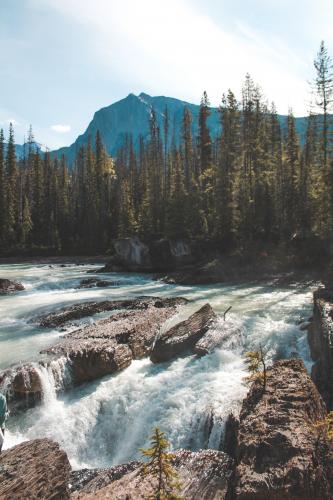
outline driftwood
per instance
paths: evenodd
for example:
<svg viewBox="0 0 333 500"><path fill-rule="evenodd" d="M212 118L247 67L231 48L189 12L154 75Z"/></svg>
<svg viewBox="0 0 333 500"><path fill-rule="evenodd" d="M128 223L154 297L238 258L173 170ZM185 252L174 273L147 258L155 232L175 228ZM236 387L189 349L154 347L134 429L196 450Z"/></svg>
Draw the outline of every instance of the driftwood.
<svg viewBox="0 0 333 500"><path fill-rule="evenodd" d="M223 314L223 318L225 322L226 316L226 315L232 308L232 306L229 306Z"/></svg>

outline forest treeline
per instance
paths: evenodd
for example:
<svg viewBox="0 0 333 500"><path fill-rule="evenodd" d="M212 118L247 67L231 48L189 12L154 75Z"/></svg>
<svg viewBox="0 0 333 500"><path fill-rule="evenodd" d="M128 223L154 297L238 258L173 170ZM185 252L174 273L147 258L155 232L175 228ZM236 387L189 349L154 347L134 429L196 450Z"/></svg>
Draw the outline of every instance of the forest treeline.
<svg viewBox="0 0 333 500"><path fill-rule="evenodd" d="M296 131L294 116L290 110L283 130L274 105L268 105L259 87L246 74L240 103L230 89L223 97L219 110L221 126L221 136L212 139L207 122L211 110L207 95L203 94L199 110L198 136L192 136L192 117L188 108L184 109L181 141L168 141L173 120L165 109L163 128L158 126L155 111L151 109L149 138L135 146L129 136L114 160L106 153L100 132L79 150L74 165L69 168L64 158L53 158L49 152L41 153L35 146L31 130L23 159L16 159L13 128L10 124L8 139L5 144L4 131L0 131L0 248L2 253L33 249L46 249L52 252L71 252L86 253L107 251L115 238L138 234L146 241L167 237L206 240L223 250L242 248L254 242L285 244L297 238L303 241L317 239L325 244L333 240L333 156L329 113L333 98L333 77L331 60L323 42L314 62L315 74L313 89L315 109L309 113L305 138L302 144Z"/></svg>

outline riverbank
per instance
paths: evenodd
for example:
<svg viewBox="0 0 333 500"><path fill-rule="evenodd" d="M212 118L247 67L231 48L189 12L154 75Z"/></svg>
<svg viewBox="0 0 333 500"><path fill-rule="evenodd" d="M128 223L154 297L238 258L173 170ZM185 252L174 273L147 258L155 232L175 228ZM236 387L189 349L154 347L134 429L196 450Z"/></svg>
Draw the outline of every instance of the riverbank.
<svg viewBox="0 0 333 500"><path fill-rule="evenodd" d="M18 264L45 265L59 264L62 265L73 264L77 265L92 264L100 263L99 264L107 263L111 257L105 255L87 256L69 256L51 255L49 256L20 256L4 257L0 257L0 265Z"/></svg>

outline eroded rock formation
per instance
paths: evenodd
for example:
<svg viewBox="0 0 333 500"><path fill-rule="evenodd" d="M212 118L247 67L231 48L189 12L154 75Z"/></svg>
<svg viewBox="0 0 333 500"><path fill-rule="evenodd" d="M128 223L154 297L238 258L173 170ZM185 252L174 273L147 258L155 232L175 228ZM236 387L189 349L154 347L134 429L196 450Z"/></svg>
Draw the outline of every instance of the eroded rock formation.
<svg viewBox="0 0 333 500"><path fill-rule="evenodd" d="M125 309L128 310L144 310L151 306L159 308L168 307L173 307L187 303L187 300L183 298L168 298L146 297L138 297L134 299L130 299L109 301L89 302L78 303L35 318L33 321L38 322L41 327L52 328L57 328L62 327L66 324L98 313Z"/></svg>
<svg viewBox="0 0 333 500"><path fill-rule="evenodd" d="M262 393L262 385L258 382L253 384L247 397L244 401L240 415L239 427L233 423L229 428L229 435L226 436L230 451L234 450L236 465L235 473L229 489L231 498L242 500L297 500L327 500L333 498L333 459L332 446L325 436L321 437L313 425L325 418L326 414L325 404L307 373L302 360L284 360L276 362L269 372L266 392ZM231 438L233 433L237 433L236 440Z"/></svg>
<svg viewBox="0 0 333 500"><path fill-rule="evenodd" d="M65 500L69 498L69 481L71 468L66 453L59 448L59 445L48 439L37 439L37 440L25 442L5 451L0 454L0 498L3 500L46 499L58 500Z"/></svg>
<svg viewBox="0 0 333 500"><path fill-rule="evenodd" d="M181 486L179 494L183 499L200 500L223 500L226 496L229 478L232 472L233 460L224 453L213 450L202 450L194 453L188 450L177 450L173 466L178 473ZM108 480L105 470L101 473L102 481L98 474L80 490L72 493L71 498L85 500L101 499L124 500L143 500L148 498L152 495L155 484L155 478L142 475L142 464L134 464L134 470L129 472L124 467L120 478L115 480L116 474L109 473L109 484L105 484ZM103 487L98 487L104 483Z"/></svg>
<svg viewBox="0 0 333 500"><path fill-rule="evenodd" d="M60 342L41 352L58 356L64 356L69 360L72 372L74 384L79 384L121 370L130 365L131 361L149 355L156 335L162 324L175 313L177 305L184 303L184 299L150 299L136 302L137 306L141 310L116 313L108 319L100 320L93 324L74 331L64 336Z"/></svg>

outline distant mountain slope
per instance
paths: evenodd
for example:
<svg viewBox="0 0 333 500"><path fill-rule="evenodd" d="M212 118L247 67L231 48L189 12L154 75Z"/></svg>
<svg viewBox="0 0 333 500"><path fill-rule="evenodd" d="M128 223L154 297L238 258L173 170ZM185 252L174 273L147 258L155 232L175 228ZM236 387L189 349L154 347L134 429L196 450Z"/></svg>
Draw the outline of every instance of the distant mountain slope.
<svg viewBox="0 0 333 500"><path fill-rule="evenodd" d="M141 92L140 96L130 94L125 98L97 111L84 133L80 135L71 146L61 148L51 153L57 156L65 155L70 165L74 160L76 153L80 146L87 143L90 135L93 140L98 129L101 133L105 146L109 154L116 156L118 150L122 146L127 135L131 135L135 145L138 145L140 135L147 137L149 130L149 118L152 107L154 108L162 131L164 111L167 106L170 122L169 143L174 133L176 142L179 143L181 138L181 126L184 107L188 107L191 111L193 116L193 135L197 136L199 106L173 98L161 96L153 97ZM216 137L220 130L218 108L212 108L209 123L212 137ZM296 127L303 140L307 118L296 118ZM286 124L286 117L281 115L280 121L283 128Z"/></svg>

